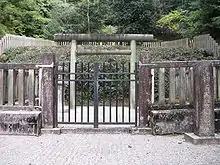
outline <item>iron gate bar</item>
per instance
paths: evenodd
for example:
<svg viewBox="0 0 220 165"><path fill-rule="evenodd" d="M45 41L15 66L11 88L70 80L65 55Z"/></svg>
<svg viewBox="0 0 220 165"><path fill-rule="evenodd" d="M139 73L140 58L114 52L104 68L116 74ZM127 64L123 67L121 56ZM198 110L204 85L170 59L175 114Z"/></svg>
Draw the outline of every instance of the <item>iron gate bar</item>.
<svg viewBox="0 0 220 165"><path fill-rule="evenodd" d="M118 82L116 85L116 121L118 124ZM118 72L118 63L116 63L116 69ZM116 78L118 78L118 76L116 73Z"/></svg>
<svg viewBox="0 0 220 165"><path fill-rule="evenodd" d="M62 100L61 98L62 102L62 122L64 122L64 114L63 116L64 112L64 101L65 103L64 96L64 92L65 94L64 87L64 81L62 81ZM62 70L64 73L64 63L62 63ZM65 78L65 74L62 74L62 78L64 79Z"/></svg>
<svg viewBox="0 0 220 165"><path fill-rule="evenodd" d="M110 112L109 121L112 122L111 118L112 112L111 114L112 110L112 106L111 101L112 101L111 97L112 97L111 93L112 87L111 88L112 83L110 81ZM110 70L112 70L112 63L110 63ZM109 77L112 78L112 75Z"/></svg>
<svg viewBox="0 0 220 165"><path fill-rule="evenodd" d="M94 74L94 128L98 128L98 106L99 102L98 93L98 80L99 64L97 63L95 63Z"/></svg>
<svg viewBox="0 0 220 165"><path fill-rule="evenodd" d="M130 102L131 104L130 99L131 95L130 94L130 87L131 83L129 80L129 100L128 98L129 102L129 122L131 122L131 116L130 118L131 110ZM131 71L130 67L131 69L131 67L129 62L129 74ZM131 80L131 74L128 75L129 79L130 80Z"/></svg>
<svg viewBox="0 0 220 165"><path fill-rule="evenodd" d="M71 117L70 108L71 108L70 105L71 107L70 102L70 98L68 104L69 105L68 110L68 114L69 112L68 116L68 120L70 123L70 115ZM69 97L70 95L70 91L71 93L70 86L70 81L68 82L69 88L68 87ZM68 68L69 72L71 68L70 69L71 66L69 62ZM69 77L70 80L71 76L70 73L68 77Z"/></svg>
<svg viewBox="0 0 220 165"><path fill-rule="evenodd" d="M89 124L89 103L90 105L89 93L90 85L89 87L90 83L88 80L87 85L88 83L87 88L88 93L87 102L87 121ZM87 68L88 66L87 71L88 73L90 70L90 64L89 62ZM86 78L90 79L90 74L86 75L89 76Z"/></svg>
<svg viewBox="0 0 220 165"><path fill-rule="evenodd" d="M124 83L122 83L122 100L123 98L122 103L122 122L124 122ZM124 73L125 68L124 63L122 65L122 70ZM126 75L123 75L123 79L124 77Z"/></svg>
<svg viewBox="0 0 220 165"><path fill-rule="evenodd" d="M82 85L80 85L81 89L81 103L80 101L81 105L81 122L83 122L83 110L84 112L83 107L83 89L82 91L83 87L83 82L79 83ZM81 61L81 71L83 74L83 68L84 70L83 65L83 64ZM82 80L84 76L85 75L81 75Z"/></svg>
<svg viewBox="0 0 220 165"><path fill-rule="evenodd" d="M138 67L139 67L137 63L135 63L135 90L136 88L135 93L135 127L137 127L137 114L138 110L137 112L138 102L138 95L139 91L137 90L139 90L137 82L138 82L138 76L137 71ZM139 122L140 120L140 114L139 116Z"/></svg>
<svg viewBox="0 0 220 165"><path fill-rule="evenodd" d="M105 83L106 83L104 80L103 85L103 122L105 122ZM103 72L105 72L105 63L103 63ZM103 79L105 79L105 75L103 73L102 76L103 74Z"/></svg>
<svg viewBox="0 0 220 165"><path fill-rule="evenodd" d="M75 110L74 112L75 114L75 122L77 122L77 83L75 83L75 106L74 104L75 108L74 106ZM77 74L78 70L78 66L77 68L78 63L76 61L75 66L75 71ZM75 78L76 81L78 77L78 76L76 73Z"/></svg>

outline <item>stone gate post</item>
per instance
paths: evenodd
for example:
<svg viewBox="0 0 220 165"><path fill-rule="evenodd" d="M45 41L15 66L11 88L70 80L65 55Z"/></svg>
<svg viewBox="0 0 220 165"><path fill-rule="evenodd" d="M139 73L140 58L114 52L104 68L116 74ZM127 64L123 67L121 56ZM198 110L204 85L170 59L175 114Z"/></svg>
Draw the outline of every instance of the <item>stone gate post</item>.
<svg viewBox="0 0 220 165"><path fill-rule="evenodd" d="M45 128L56 128L57 126L57 101L56 97L57 95L56 91L55 70L55 55L50 53L46 53L43 57L43 65L39 66L42 68L42 86L41 91L42 97L41 95L42 101L42 127Z"/></svg>
<svg viewBox="0 0 220 165"><path fill-rule="evenodd" d="M139 99L140 111L139 109L140 115L140 127L146 127L147 123L148 123L148 119L149 111L150 111L149 106L151 102L152 83L152 81L151 68L148 67L143 65L140 65L140 71L139 88ZM149 60L144 58L141 58L141 63L146 64L150 63L149 62Z"/></svg>
<svg viewBox="0 0 220 165"><path fill-rule="evenodd" d="M185 134L185 137L186 141L189 141L195 144L212 143L220 143L220 138L215 137L215 128L214 123L215 119L214 114L214 102L215 104L214 95L214 85L213 70L213 66L212 61L200 61L194 68L194 97L195 119L195 125L194 134Z"/></svg>
<svg viewBox="0 0 220 165"><path fill-rule="evenodd" d="M214 87L213 70L212 61L202 61L198 63L198 64L194 69L194 97L195 117L195 134L199 136L214 136L215 131L214 126Z"/></svg>

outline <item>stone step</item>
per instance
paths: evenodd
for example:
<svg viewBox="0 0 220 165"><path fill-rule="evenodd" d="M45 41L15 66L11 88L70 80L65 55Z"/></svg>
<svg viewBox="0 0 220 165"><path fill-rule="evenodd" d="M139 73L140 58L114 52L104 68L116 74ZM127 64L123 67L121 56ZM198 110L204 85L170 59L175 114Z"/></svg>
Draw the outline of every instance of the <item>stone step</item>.
<svg viewBox="0 0 220 165"><path fill-rule="evenodd" d="M3 135L26 135L39 136L41 127L41 111L0 111L0 134Z"/></svg>

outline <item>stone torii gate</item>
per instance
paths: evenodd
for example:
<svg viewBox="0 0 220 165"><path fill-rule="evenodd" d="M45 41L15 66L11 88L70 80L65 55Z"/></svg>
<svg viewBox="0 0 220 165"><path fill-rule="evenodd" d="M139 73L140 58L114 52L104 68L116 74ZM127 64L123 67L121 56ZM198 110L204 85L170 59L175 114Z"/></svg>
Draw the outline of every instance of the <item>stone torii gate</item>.
<svg viewBox="0 0 220 165"><path fill-rule="evenodd" d="M136 42L139 41L145 42L148 41L153 41L153 35L151 34L56 34L54 35L54 39L55 41L64 42L71 42L71 60L70 64L71 70L70 68L71 73L75 73L75 67L76 59L77 55L130 55L130 70L131 74L135 72L136 54ZM112 51L102 50L88 51L80 52L77 48L77 42L130 42L130 50L122 50ZM70 104L71 108L75 107L75 82L71 82L70 87L71 92L70 95ZM131 82L130 85L130 95L131 107L134 108L135 106L135 82ZM72 74L70 78L73 80L75 79L75 75ZM131 76L131 80L135 78L134 76L135 75Z"/></svg>

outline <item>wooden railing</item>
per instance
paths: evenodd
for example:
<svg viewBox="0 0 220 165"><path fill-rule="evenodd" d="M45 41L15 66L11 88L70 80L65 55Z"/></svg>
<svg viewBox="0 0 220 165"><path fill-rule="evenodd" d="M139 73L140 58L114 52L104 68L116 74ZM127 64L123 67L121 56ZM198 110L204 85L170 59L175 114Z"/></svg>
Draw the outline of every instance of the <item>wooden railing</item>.
<svg viewBox="0 0 220 165"><path fill-rule="evenodd" d="M152 42L144 42L143 45L145 47L151 48L156 47L176 47L193 48L197 48L206 50L209 53L214 55L215 56L219 56L219 46L217 42L208 34L204 35L195 36L193 39L186 38L172 41Z"/></svg>
<svg viewBox="0 0 220 165"><path fill-rule="evenodd" d="M40 86L40 77L39 70L41 70L37 68L35 64L0 64L0 109L3 109L7 107L7 109L13 109L14 106L25 106L30 107L39 106Z"/></svg>
<svg viewBox="0 0 220 165"><path fill-rule="evenodd" d="M193 65L195 65L195 62L158 62L156 63L152 63L147 66L151 68L152 77L153 81L152 86L152 105L157 106L175 105L184 106L189 105L192 103L193 99Z"/></svg>
<svg viewBox="0 0 220 165"><path fill-rule="evenodd" d="M192 107L194 99L194 75L193 68L197 65L198 61L168 61L166 62L157 62L146 64L140 64L140 67L145 67L150 69L152 78L150 81L152 82L151 91L151 99L149 103L152 109L156 110L163 109L170 109ZM220 100L220 69L219 61L213 61L214 86L214 97L217 104ZM144 75L139 75L142 76Z"/></svg>
<svg viewBox="0 0 220 165"><path fill-rule="evenodd" d="M9 48L15 47L26 46L55 46L56 44L56 42L49 40L48 40L37 38L28 37L15 35L6 34L5 36L0 39L0 55L2 55L5 50Z"/></svg>

